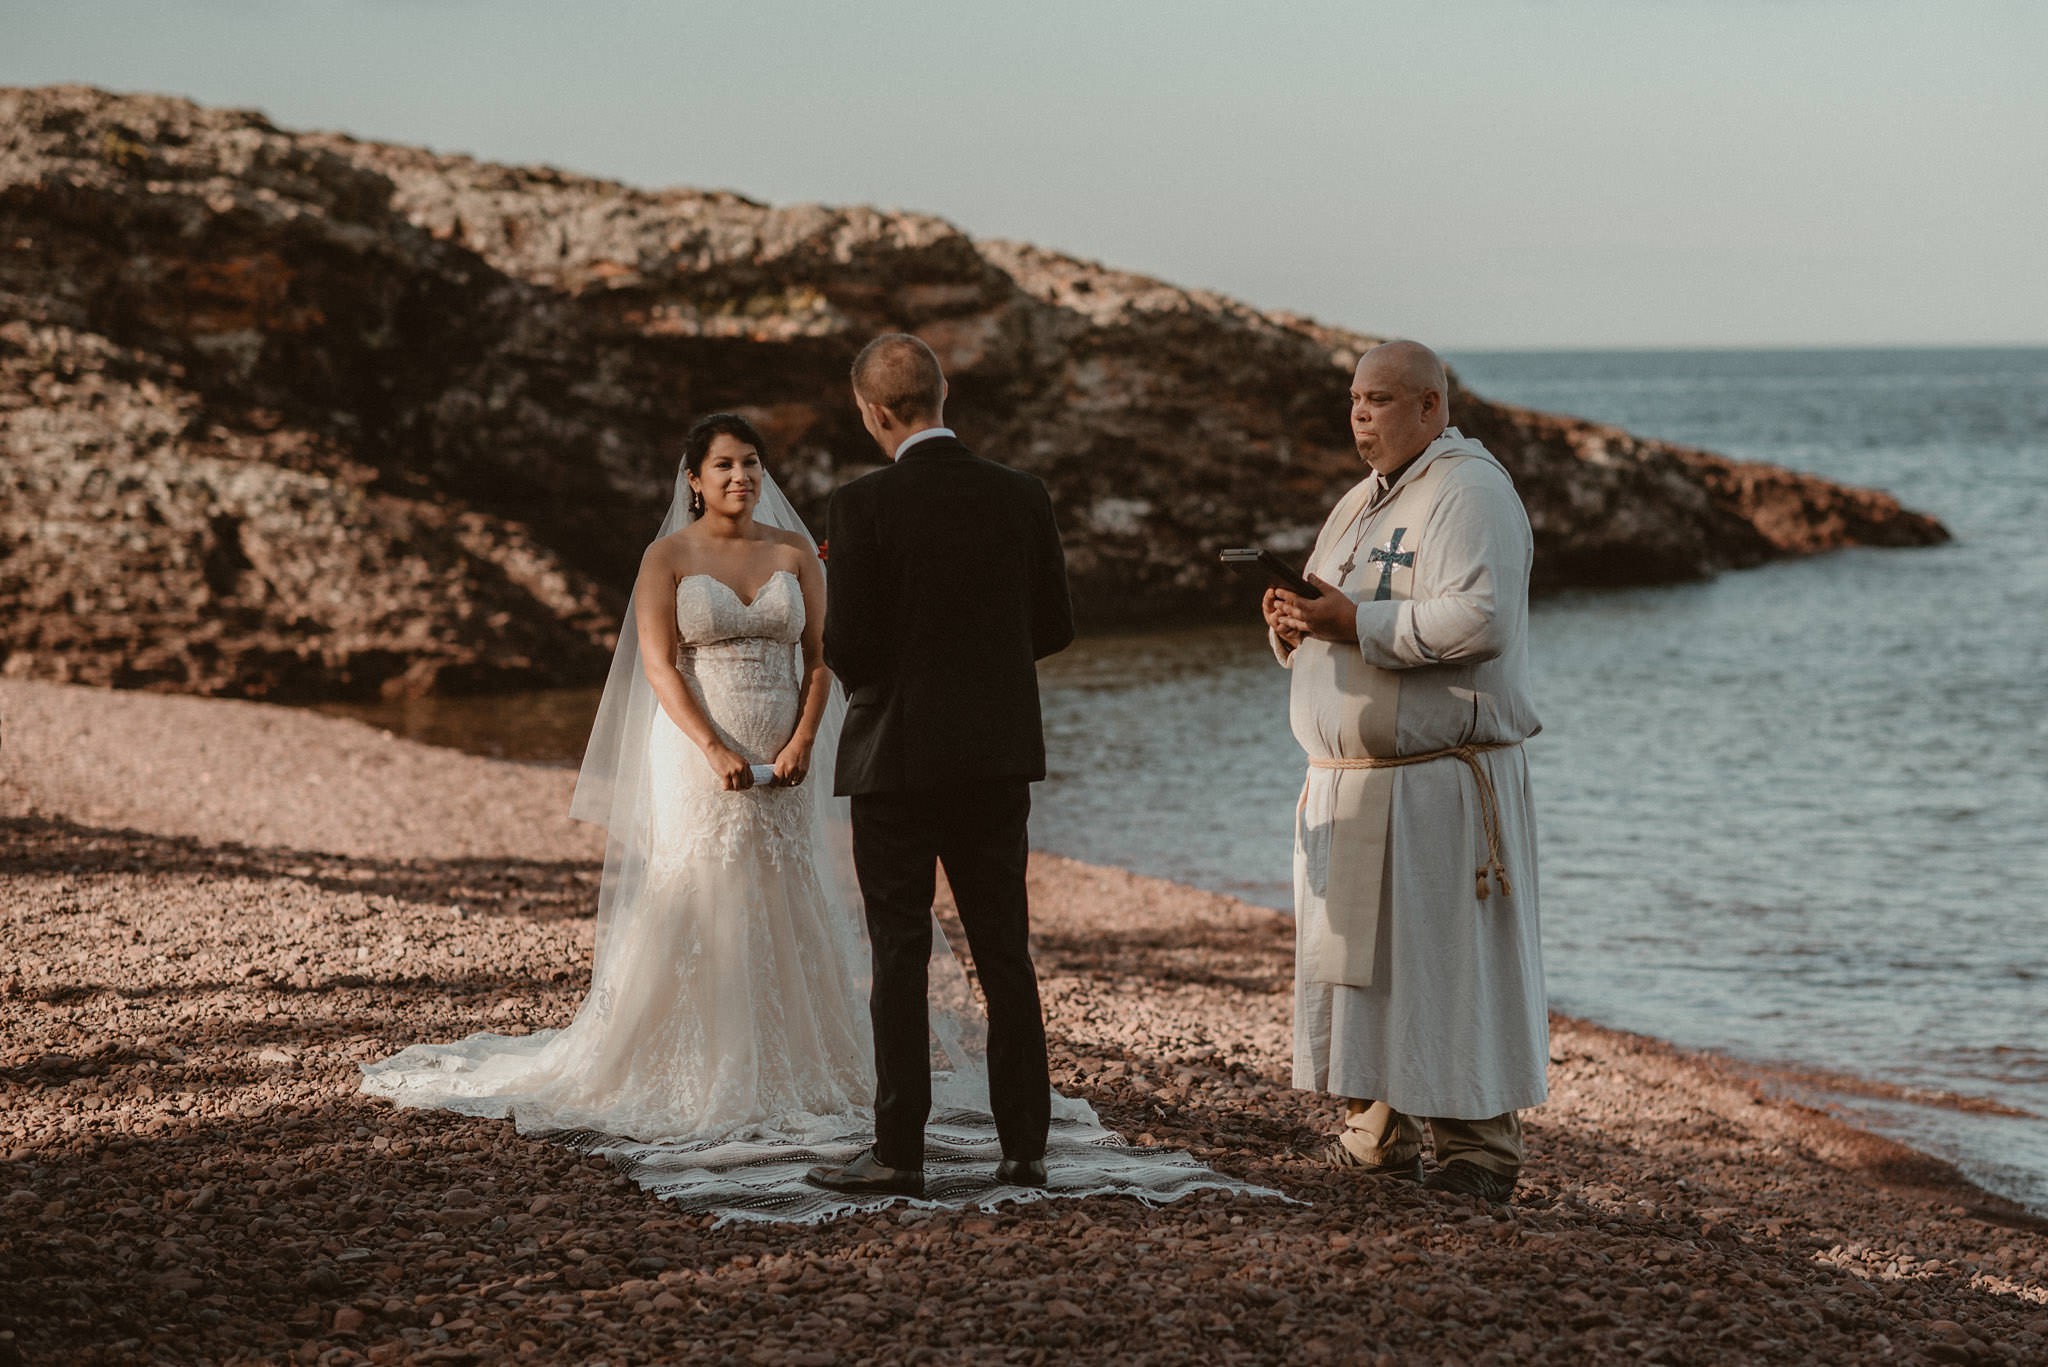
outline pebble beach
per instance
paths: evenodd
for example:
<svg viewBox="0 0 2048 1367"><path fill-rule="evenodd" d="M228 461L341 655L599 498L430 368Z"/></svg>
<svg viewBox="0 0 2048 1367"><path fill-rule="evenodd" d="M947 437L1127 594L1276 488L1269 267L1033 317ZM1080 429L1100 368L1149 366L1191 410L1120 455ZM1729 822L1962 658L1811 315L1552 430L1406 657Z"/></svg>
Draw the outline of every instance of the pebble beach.
<svg viewBox="0 0 2048 1367"><path fill-rule="evenodd" d="M1550 1103L1525 1115L1530 1158L1514 1203L1503 1208L1323 1169L1302 1155L1332 1123L1330 1101L1289 1088L1292 926L1285 916L1223 896L1049 855L1033 856L1033 925L1058 1088L1087 1098L1130 1141L1172 1147L1297 1202L1201 1194L1155 1210L1124 1199L1060 1200L981 1211L892 1210L809 1227L730 1223L671 1212L599 1160L519 1137L508 1124L395 1108L357 1094L358 1065L419 1041L564 1024L587 985L600 841L565 816L574 773L419 746L353 721L263 705L9 681L0 687L0 1363L877 1363L886 1362L2031 1363L2048 1361L2048 1222L1969 1184L1949 1166L1790 1099L1780 1080L1644 1038L1554 1017Z"/></svg>

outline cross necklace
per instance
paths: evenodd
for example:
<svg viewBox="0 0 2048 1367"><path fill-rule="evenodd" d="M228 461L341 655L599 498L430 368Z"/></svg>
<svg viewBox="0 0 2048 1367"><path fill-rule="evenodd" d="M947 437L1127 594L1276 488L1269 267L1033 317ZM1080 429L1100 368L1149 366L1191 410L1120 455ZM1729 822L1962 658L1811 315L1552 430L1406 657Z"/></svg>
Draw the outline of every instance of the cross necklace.
<svg viewBox="0 0 2048 1367"><path fill-rule="evenodd" d="M1386 546L1373 548L1367 555L1368 562L1382 563L1382 574L1374 595L1374 601L1385 601L1391 598L1392 576L1397 567L1413 567L1415 560L1414 549L1402 550L1402 540L1408 528L1396 526ZM1356 568L1357 557L1366 533L1365 508L1354 521L1362 523L1347 558L1338 567L1339 576L1337 584L1341 587L1349 573Z"/></svg>
<svg viewBox="0 0 2048 1367"><path fill-rule="evenodd" d="M1354 516L1352 523L1358 529L1347 557L1338 567L1339 578L1336 583L1341 587L1350 573L1356 568L1358 556L1368 525L1367 515L1375 504L1384 501L1393 490L1390 480L1374 497L1369 498ZM1382 558L1376 550L1367 557L1369 562ZM1399 531L1390 546L1397 548L1399 544ZM1405 473L1407 466L1396 474ZM1389 565L1388 576L1392 572Z"/></svg>
<svg viewBox="0 0 2048 1367"><path fill-rule="evenodd" d="M1365 532L1365 526L1361 525L1346 558L1338 567L1337 585L1342 586L1348 576L1355 568ZM1355 521L1363 522L1363 509Z"/></svg>

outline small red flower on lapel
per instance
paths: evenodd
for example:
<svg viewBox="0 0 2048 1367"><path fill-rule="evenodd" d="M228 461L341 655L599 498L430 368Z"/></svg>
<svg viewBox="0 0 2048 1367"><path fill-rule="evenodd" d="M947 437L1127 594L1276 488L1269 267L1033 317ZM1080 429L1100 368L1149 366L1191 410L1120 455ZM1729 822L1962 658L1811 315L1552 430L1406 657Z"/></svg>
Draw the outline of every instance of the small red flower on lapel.
<svg viewBox="0 0 2048 1367"><path fill-rule="evenodd" d="M827 561L828 555L829 540L822 540L818 543L817 550L818 558L822 561Z"/></svg>

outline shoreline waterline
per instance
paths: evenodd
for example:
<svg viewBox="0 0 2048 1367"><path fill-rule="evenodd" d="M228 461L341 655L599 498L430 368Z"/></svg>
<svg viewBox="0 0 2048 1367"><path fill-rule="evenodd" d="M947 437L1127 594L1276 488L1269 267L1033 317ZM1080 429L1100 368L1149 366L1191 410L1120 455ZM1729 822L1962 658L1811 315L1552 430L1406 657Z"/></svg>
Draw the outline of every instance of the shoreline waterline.
<svg viewBox="0 0 2048 1367"><path fill-rule="evenodd" d="M1034 808L1033 841L1048 853L1180 883L1284 913L1285 881L1234 878L1218 856L1187 870L1161 857L1167 846L1129 829L1140 817L1125 804L1129 775L1171 775L1172 758L1147 735L1147 720L1164 711L1195 727L1229 754L1228 767L1266 772L1272 788L1246 812L1192 812L1168 804L1162 824L1219 820L1227 826L1189 843L1211 849L1242 835L1241 822L1278 811L1263 841L1284 854L1285 785L1298 782L1298 760L1270 712L1285 717L1284 675L1272 669L1270 708L1241 707L1242 686L1214 677L1214 657L1233 646L1253 655L1253 671L1264 662L1255 633L1226 626L1093 635L1047 663L1047 725L1056 765ZM1653 1039L1749 1073L1757 1083L1950 1163L1981 1157L1956 1141L1955 1125L2041 1125L2042 1113L1978 1088L1886 1078L1778 1049L1740 1049L1697 1037L1675 1037L1611 1007L1577 998L1552 986L1552 1006L1578 1023ZM561 690L502 699L441 699L316 707L418 740L558 767L571 765L598 692ZM1999 1184L1996 1168L1972 1179L1979 1188L2008 1197L2036 1191L2034 1173L2018 1169ZM1133 866L1113 856L1118 843L1144 846L1154 859ZM1091 744L1120 732L1123 754L1095 753ZM1546 950L1556 979L1565 968L1554 945ZM2048 1216L2048 1201L2021 1199L2021 1204Z"/></svg>

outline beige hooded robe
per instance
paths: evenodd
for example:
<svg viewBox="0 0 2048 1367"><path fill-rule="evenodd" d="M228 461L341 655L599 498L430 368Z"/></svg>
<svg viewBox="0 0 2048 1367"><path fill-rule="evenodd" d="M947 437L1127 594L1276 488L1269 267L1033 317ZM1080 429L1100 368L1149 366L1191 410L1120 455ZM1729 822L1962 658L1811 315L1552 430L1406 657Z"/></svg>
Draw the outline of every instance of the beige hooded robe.
<svg viewBox="0 0 2048 1367"><path fill-rule="evenodd" d="M1296 825L1297 964L1294 1085L1387 1104L1410 1115L1484 1119L1546 1099L1547 1006L1540 959L1535 827L1524 751L1513 745L1476 755L1497 796L1500 858L1513 892L1478 897L1478 872L1490 859L1479 784L1468 764L1454 757L1388 769L1310 768ZM1428 448L1376 502L1379 479L1371 475L1342 499L1320 534L1308 568L1357 600L1358 645L1307 641L1291 652L1275 639L1275 655L1291 670L1290 715L1295 736L1310 758L1411 756L1471 743L1519 742L1538 731L1527 675L1527 598L1533 537L1509 475L1481 445L1451 428Z"/></svg>

